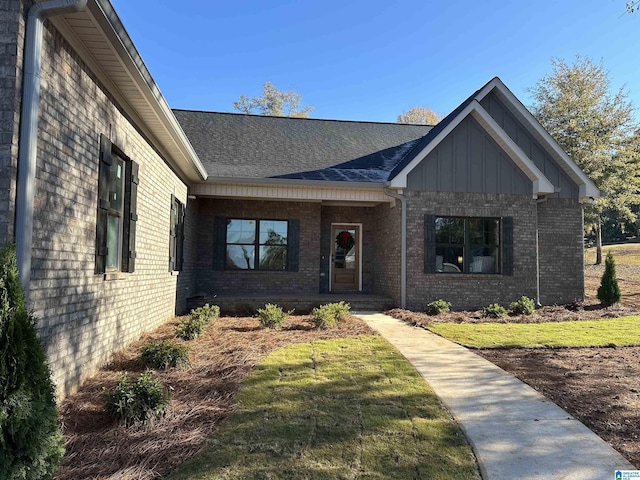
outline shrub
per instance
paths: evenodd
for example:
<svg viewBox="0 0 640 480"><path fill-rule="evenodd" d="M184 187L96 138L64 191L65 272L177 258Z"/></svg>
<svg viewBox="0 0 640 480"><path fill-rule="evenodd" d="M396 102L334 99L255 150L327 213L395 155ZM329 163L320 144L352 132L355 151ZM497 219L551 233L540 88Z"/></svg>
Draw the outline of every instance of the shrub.
<svg viewBox="0 0 640 480"><path fill-rule="evenodd" d="M502 306L496 303L494 303L489 305L483 309L483 316L491 318L498 318L503 317L507 315L507 310Z"/></svg>
<svg viewBox="0 0 640 480"><path fill-rule="evenodd" d="M64 451L55 400L55 392L43 347L37 336L35 327L36 319L26 308L22 289L18 276L14 246L5 246L0 252L0 478L25 480L51 478L59 465Z"/></svg>
<svg viewBox="0 0 640 480"><path fill-rule="evenodd" d="M116 385L106 394L105 403L105 411L113 417L130 425L136 422L152 423L155 418L165 413L170 397L164 392L161 382L148 370L139 376L136 380L130 381L126 374L122 375Z"/></svg>
<svg viewBox="0 0 640 480"><path fill-rule="evenodd" d="M312 310L312 321L316 327L324 329L333 328L337 323L339 321L343 320L346 316L350 314L350 305L342 301L340 302L323 305Z"/></svg>
<svg viewBox="0 0 640 480"><path fill-rule="evenodd" d="M426 305L426 313L433 316L442 313L448 313L452 304L442 299L438 299Z"/></svg>
<svg viewBox="0 0 640 480"><path fill-rule="evenodd" d="M608 251L605 263L605 270L601 279L601 283L597 291L597 298L605 305L611 305L620 301L621 297L621 292L618 284L615 267L615 262L612 253Z"/></svg>
<svg viewBox="0 0 640 480"><path fill-rule="evenodd" d="M187 346L178 344L175 341L169 340L159 341L151 342L143 346L141 358L146 367L157 369L164 369L177 367L180 368L186 368L190 365Z"/></svg>
<svg viewBox="0 0 640 480"><path fill-rule="evenodd" d="M534 313L535 309L535 302L531 299L523 295L519 300L511 303L510 308L513 313L519 315L530 315Z"/></svg>
<svg viewBox="0 0 640 480"><path fill-rule="evenodd" d="M264 327L276 329L280 329L284 321L293 311L285 312L279 305L267 303L263 308L257 310L259 316L260 322Z"/></svg>
<svg viewBox="0 0 640 480"><path fill-rule="evenodd" d="M175 335L184 340L193 340L201 335L210 321L218 318L221 309L217 306L204 305L204 306L191 310L190 315L179 322L175 329Z"/></svg>

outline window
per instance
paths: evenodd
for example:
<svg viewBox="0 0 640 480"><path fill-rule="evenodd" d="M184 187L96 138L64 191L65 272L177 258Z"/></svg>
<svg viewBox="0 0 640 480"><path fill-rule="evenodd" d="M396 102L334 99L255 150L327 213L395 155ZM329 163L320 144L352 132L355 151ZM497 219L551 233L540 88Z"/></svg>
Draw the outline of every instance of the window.
<svg viewBox="0 0 640 480"><path fill-rule="evenodd" d="M102 273L120 271L132 273L135 269L135 236L137 216L136 212L137 208L138 165L130 159L119 149L112 144L103 134L100 139L100 155L98 193L98 204L96 228L96 240L95 273Z"/></svg>
<svg viewBox="0 0 640 480"><path fill-rule="evenodd" d="M170 224L170 231L169 266L170 271L181 271L183 268L183 255L184 233L184 221L185 209L184 204L177 199L173 194L171 197Z"/></svg>
<svg viewBox="0 0 640 480"><path fill-rule="evenodd" d="M500 218L446 217L437 217L433 215L425 215L425 273L473 273L494 274L501 273L509 275L512 273L512 251L513 225L511 217Z"/></svg>
<svg viewBox="0 0 640 480"><path fill-rule="evenodd" d="M279 220L261 220L227 219L226 258L225 269L234 270L238 269L247 270L283 270L287 269L288 222Z"/></svg>
<svg viewBox="0 0 640 480"><path fill-rule="evenodd" d="M296 219L287 220L243 219L237 218L214 217L214 245L213 266L214 270L240 271L247 270L282 271L298 271L299 261L299 241L300 221Z"/></svg>

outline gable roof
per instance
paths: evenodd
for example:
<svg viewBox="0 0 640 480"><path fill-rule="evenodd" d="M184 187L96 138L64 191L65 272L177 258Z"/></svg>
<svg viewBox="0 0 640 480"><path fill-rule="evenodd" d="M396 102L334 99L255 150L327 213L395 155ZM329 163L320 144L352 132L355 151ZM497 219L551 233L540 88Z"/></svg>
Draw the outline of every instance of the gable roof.
<svg viewBox="0 0 640 480"><path fill-rule="evenodd" d="M497 76L495 77L474 93L444 119L408 152L389 175L389 180L392 187L402 188L406 187L407 175L468 115L472 115L482 125L485 130L501 147L532 182L534 194L547 194L554 193L555 189L553 185L538 168L535 164L497 123L479 102L493 90L523 125L553 157L558 164L579 187L579 195L580 199L600 197L600 192L587 176L568 156L546 130L537 122L533 116Z"/></svg>
<svg viewBox="0 0 640 480"><path fill-rule="evenodd" d="M214 178L225 178L311 180L384 183L398 163L432 127L424 125L293 118L183 110L175 109L174 113L194 147L209 176Z"/></svg>

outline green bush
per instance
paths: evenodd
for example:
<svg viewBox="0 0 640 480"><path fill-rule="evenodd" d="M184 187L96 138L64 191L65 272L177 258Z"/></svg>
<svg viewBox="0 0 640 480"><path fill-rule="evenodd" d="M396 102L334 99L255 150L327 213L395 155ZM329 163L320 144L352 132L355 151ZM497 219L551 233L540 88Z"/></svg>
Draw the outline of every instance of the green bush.
<svg viewBox="0 0 640 480"><path fill-rule="evenodd" d="M450 312L451 303L448 302L442 299L438 299L426 305L426 313L433 316L437 315L441 313L446 313Z"/></svg>
<svg viewBox="0 0 640 480"><path fill-rule="evenodd" d="M483 316L491 318L498 318L503 317L507 315L507 310L502 306L496 303L494 303L489 305L483 309Z"/></svg>
<svg viewBox="0 0 640 480"><path fill-rule="evenodd" d="M279 305L267 303L264 307L257 310L261 325L268 328L277 329L281 328L285 319L294 311L285 312Z"/></svg>
<svg viewBox="0 0 640 480"><path fill-rule="evenodd" d="M152 423L155 418L164 414L169 402L169 395L165 393L161 383L151 372L147 371L131 382L126 374L122 375L116 385L106 394L105 403L105 411L113 417L130 425L136 422Z"/></svg>
<svg viewBox="0 0 640 480"><path fill-rule="evenodd" d="M192 340L200 336L204 331L209 322L217 318L220 313L220 307L207 304L202 307L191 310L190 315L181 320L175 329L175 335L184 340Z"/></svg>
<svg viewBox="0 0 640 480"><path fill-rule="evenodd" d="M155 369L180 368L188 368L190 364L188 354L188 349L185 345L181 345L172 340L165 340L151 342L143 346L141 358L146 367Z"/></svg>
<svg viewBox="0 0 640 480"><path fill-rule="evenodd" d="M601 283L597 291L597 298L605 305L611 305L620 301L621 297L621 292L618 284L615 266L615 262L612 253L608 251L605 263L605 270L601 279Z"/></svg>
<svg viewBox="0 0 640 480"><path fill-rule="evenodd" d="M346 316L350 314L350 305L342 301L340 302L327 304L313 309L312 312L312 321L316 327L324 329L335 327L338 321L343 320Z"/></svg>
<svg viewBox="0 0 640 480"><path fill-rule="evenodd" d="M514 314L519 315L530 315L534 313L535 309L535 302L531 299L523 295L519 300L511 303L510 305L510 309Z"/></svg>
<svg viewBox="0 0 640 480"><path fill-rule="evenodd" d="M58 467L64 452L62 436L58 422L58 415L55 400L55 392L43 347L37 336L35 327L36 319L26 308L22 289L18 276L14 246L5 246L0 252L0 479L25 480L51 478Z"/></svg>

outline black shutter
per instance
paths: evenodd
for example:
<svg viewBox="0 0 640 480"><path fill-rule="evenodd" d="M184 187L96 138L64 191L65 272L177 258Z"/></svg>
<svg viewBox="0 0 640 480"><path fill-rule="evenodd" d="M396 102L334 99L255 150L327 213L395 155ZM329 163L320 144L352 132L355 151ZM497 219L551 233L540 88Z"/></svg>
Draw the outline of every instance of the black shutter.
<svg viewBox="0 0 640 480"><path fill-rule="evenodd" d="M99 176L98 183L98 202L96 226L95 265L95 274L105 273L106 269L107 245L107 231L108 211L110 206L109 197L110 170L112 163L112 145L109 139L105 136L101 134L100 141Z"/></svg>
<svg viewBox="0 0 640 480"><path fill-rule="evenodd" d="M514 252L513 247L513 217L505 217L502 219L503 227L502 249L503 255L503 275L513 275Z"/></svg>
<svg viewBox="0 0 640 480"><path fill-rule="evenodd" d="M436 273L436 240L435 215L431 214L424 214L424 273Z"/></svg>
<svg viewBox="0 0 640 480"><path fill-rule="evenodd" d="M136 226L138 218L137 213L137 190L139 182L139 165L133 161L127 161L127 167L128 173L127 178L128 180L127 184L128 190L127 194L129 208L125 212L124 225L125 231L123 237L123 248L122 271L132 273L135 271L135 264L136 252L135 248L136 236Z"/></svg>
<svg viewBox="0 0 640 480"><path fill-rule="evenodd" d="M224 270L226 259L226 244L227 218L216 216L214 219L214 234L213 257L213 270L218 271Z"/></svg>
<svg viewBox="0 0 640 480"><path fill-rule="evenodd" d="M300 220L297 219L288 221L288 236L287 240L288 244L287 255L287 270L297 272L299 268L300 233Z"/></svg>
<svg viewBox="0 0 640 480"><path fill-rule="evenodd" d="M178 215L176 197L171 193L170 214L170 227L169 250L169 271L173 271L177 270L176 265L176 227Z"/></svg>
<svg viewBox="0 0 640 480"><path fill-rule="evenodd" d="M177 240L176 257L176 268L179 272L183 270L184 246L184 239L185 217L185 205L178 201L177 206L177 232L176 242Z"/></svg>

